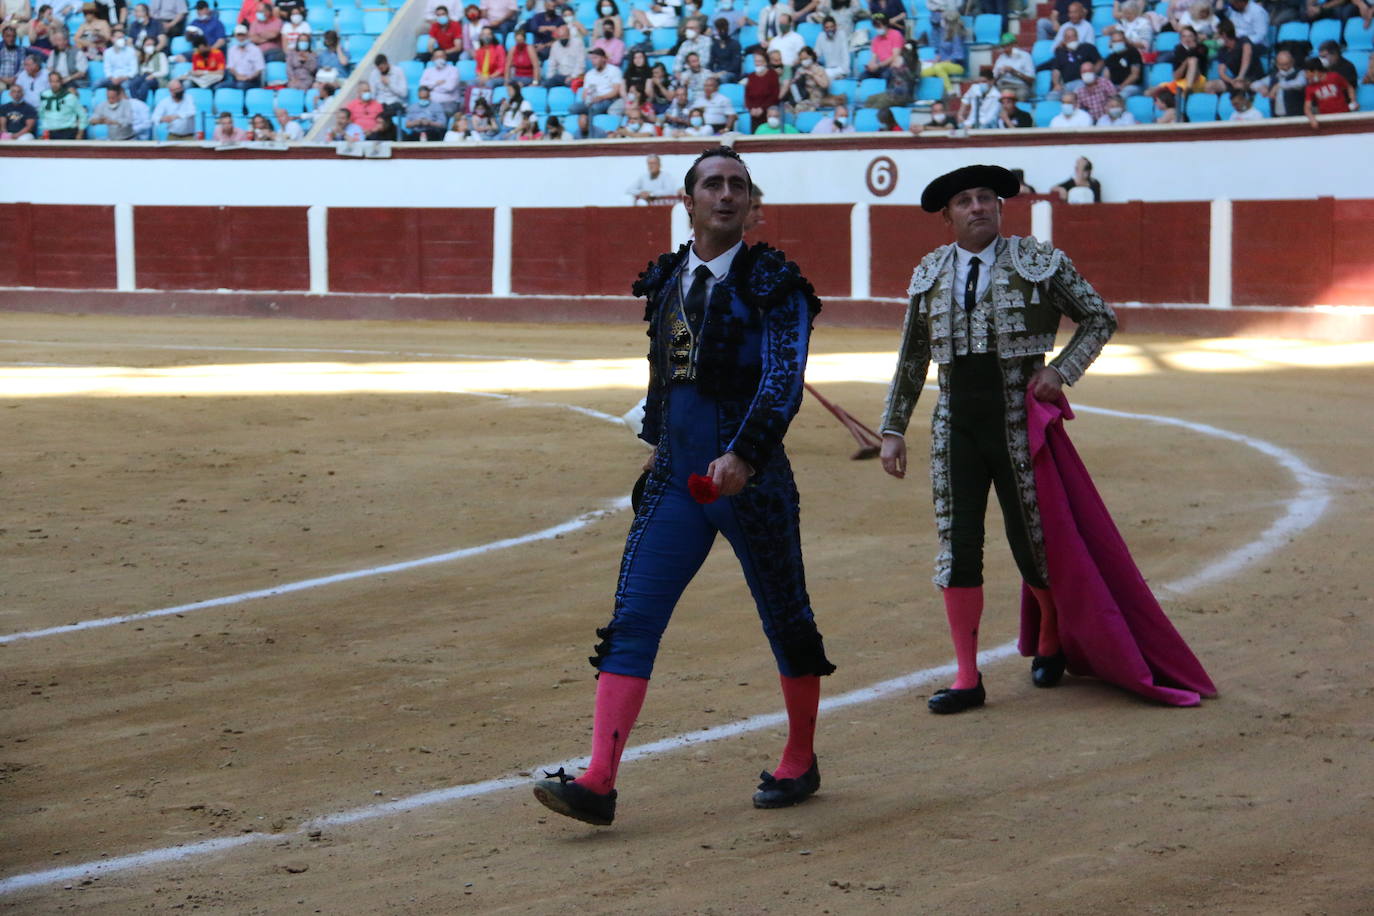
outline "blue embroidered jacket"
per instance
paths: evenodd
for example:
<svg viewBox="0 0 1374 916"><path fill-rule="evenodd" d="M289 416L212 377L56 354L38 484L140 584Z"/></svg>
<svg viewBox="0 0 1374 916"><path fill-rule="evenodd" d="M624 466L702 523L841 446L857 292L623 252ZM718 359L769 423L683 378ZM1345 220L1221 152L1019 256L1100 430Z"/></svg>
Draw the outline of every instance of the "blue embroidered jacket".
<svg viewBox="0 0 1374 916"><path fill-rule="evenodd" d="M695 378L692 383L721 405L722 453L732 451L760 472L770 462L800 404L810 331L821 303L795 263L765 243L740 248L726 276L715 284L695 340ZM675 296L690 248L685 245L651 263L633 287L633 294L647 298L650 380L641 438L657 447L662 430L663 404L671 377L666 309Z"/></svg>

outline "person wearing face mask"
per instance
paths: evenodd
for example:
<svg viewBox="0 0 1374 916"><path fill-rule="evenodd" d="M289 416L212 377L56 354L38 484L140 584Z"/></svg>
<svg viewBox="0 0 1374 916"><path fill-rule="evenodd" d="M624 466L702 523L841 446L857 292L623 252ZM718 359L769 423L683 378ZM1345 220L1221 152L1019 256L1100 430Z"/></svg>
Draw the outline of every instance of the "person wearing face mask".
<svg viewBox="0 0 1374 916"><path fill-rule="evenodd" d="M1096 120L1096 127L1123 127L1132 126L1138 124L1135 118L1126 108L1124 99L1119 93L1109 99L1103 115Z"/></svg>
<svg viewBox="0 0 1374 916"><path fill-rule="evenodd" d="M757 32L760 45L766 48L771 40L781 32L780 25L780 18L785 15L794 20L796 11L790 3L785 3L778 0L767 0L767 4L759 11L757 21Z"/></svg>
<svg viewBox="0 0 1374 916"><path fill-rule="evenodd" d="M765 122L766 111L779 103L781 83L777 73L768 66L766 58L762 53L752 55L753 65L751 74L747 77L745 85L745 105L750 115L752 125L755 131Z"/></svg>
<svg viewBox="0 0 1374 916"><path fill-rule="evenodd" d="M442 49L448 57L457 57L463 50L463 27L451 18L448 6L440 5L435 8L435 17L428 28L427 39L428 50L431 55L436 49Z"/></svg>
<svg viewBox="0 0 1374 916"><path fill-rule="evenodd" d="M1267 75L1253 84L1251 88L1269 100L1273 117L1299 116L1302 110L1307 75L1296 65L1291 51L1283 49L1276 53L1274 67Z"/></svg>
<svg viewBox="0 0 1374 916"><path fill-rule="evenodd" d="M375 67L368 76L368 85L375 100L381 103L384 111L391 119L396 119L404 112L409 95L408 81L405 72L392 64L384 54L377 54L374 59Z"/></svg>
<svg viewBox="0 0 1374 916"><path fill-rule="evenodd" d="M138 73L129 80L126 88L132 98L146 103L148 96L168 80L170 65L168 55L159 49L154 39L147 39L143 44Z"/></svg>
<svg viewBox="0 0 1374 916"><path fill-rule="evenodd" d="M778 33L766 43L770 54L775 51L780 53L784 66L790 68L795 66L799 54L805 45L805 41L793 26L795 17L784 12L778 16Z"/></svg>
<svg viewBox="0 0 1374 916"><path fill-rule="evenodd" d="M1316 56L1321 60L1327 72L1338 74L1352 86L1357 86L1360 81L1360 76L1354 64L1343 56L1341 46L1335 41L1325 41L1318 47Z"/></svg>
<svg viewBox="0 0 1374 916"><path fill-rule="evenodd" d="M716 20L723 20L727 23L726 32L730 37L737 39L740 29L751 22L746 14L742 3L737 3L733 0L718 0L712 14Z"/></svg>
<svg viewBox="0 0 1374 916"><path fill-rule="evenodd" d="M1109 99L1118 93L1108 74L1097 72L1101 64L1095 65L1084 61L1081 67L1080 81L1082 85L1075 93L1079 107L1086 111L1094 121L1103 116Z"/></svg>
<svg viewBox="0 0 1374 916"><path fill-rule="evenodd" d="M343 106L350 113L352 122L358 126L365 134L370 133L376 129L379 119L383 112L383 106L373 95L370 87L366 83L359 94Z"/></svg>
<svg viewBox="0 0 1374 916"><path fill-rule="evenodd" d="M612 37L623 40L624 24L618 5L614 0L597 0L596 17L593 26L593 32L598 38L606 35L608 28Z"/></svg>
<svg viewBox="0 0 1374 916"><path fill-rule="evenodd" d="M743 57L741 45L730 33L728 22L723 18L717 18L714 23L714 32L710 40L710 49L706 57L707 69L723 82L735 82L739 77L743 64Z"/></svg>
<svg viewBox="0 0 1374 916"><path fill-rule="evenodd" d="M139 70L138 51L130 45L122 28L114 28L113 33L113 40L102 56L105 70L105 79L94 88L104 88L112 86L120 86L137 75Z"/></svg>
<svg viewBox="0 0 1374 916"><path fill-rule="evenodd" d="M313 49L311 35L302 35L286 50L286 61L288 78L287 86L294 89L309 90L314 85L319 67L318 57Z"/></svg>
<svg viewBox="0 0 1374 916"><path fill-rule="evenodd" d="M804 48L798 58L796 66L790 79L784 82L781 88L781 96L792 103L794 111L803 112L832 107L842 102L846 96L831 94L831 78L817 61L814 53L808 48Z"/></svg>
<svg viewBox="0 0 1374 916"><path fill-rule="evenodd" d="M230 46L227 58L227 74L224 79L223 87L245 89L261 87L265 61L262 51L250 41L248 27L241 25L235 27L234 40Z"/></svg>
<svg viewBox="0 0 1374 916"><path fill-rule="evenodd" d="M778 106L772 106L766 110L764 123L757 128L754 133L760 135L793 134L799 133L798 128L793 124L784 122L782 109Z"/></svg>
<svg viewBox="0 0 1374 916"><path fill-rule="evenodd" d="M253 20L249 25L249 40L257 46L266 61L283 61L284 57L281 41L282 23L269 3L264 3L255 11Z"/></svg>
<svg viewBox="0 0 1374 916"><path fill-rule="evenodd" d="M213 88L222 82L225 76L227 64L225 54L220 50L205 43L193 28L187 28L193 47L190 63L192 68L189 78L190 82L198 88Z"/></svg>
<svg viewBox="0 0 1374 916"><path fill-rule="evenodd" d="M1234 24L1229 20L1222 20L1217 27L1217 35L1220 41L1218 52L1218 79L1207 82L1206 91L1214 93L1228 93L1237 89L1247 90L1252 81L1263 76L1263 67L1259 56L1250 40L1237 35Z"/></svg>
<svg viewBox="0 0 1374 916"><path fill-rule="evenodd" d="M733 103L719 91L721 81L718 77L712 76L706 79L702 94L694 103L694 107L700 107L705 125L711 129L713 133L723 133L734 129L737 118Z"/></svg>
<svg viewBox="0 0 1374 916"><path fill-rule="evenodd" d="M1114 25L1108 27L1105 31L1111 43L1109 51L1104 60L1103 74L1109 78L1124 99L1143 92L1143 61L1139 51L1127 41L1121 29Z"/></svg>
<svg viewBox="0 0 1374 916"><path fill-rule="evenodd" d="M1064 91L1081 88L1082 65L1086 62L1095 65L1100 64L1101 56L1092 44L1079 42L1075 31L1071 26L1066 32L1066 40L1055 49L1053 59L1040 67L1051 71L1051 90L1046 97L1057 100Z"/></svg>
<svg viewBox="0 0 1374 916"><path fill-rule="evenodd" d="M918 122L914 117L910 122L909 129L913 135L918 135L927 130L957 130L960 126L957 116L948 112L945 102L941 100L937 100L932 103L927 121L923 124Z"/></svg>
<svg viewBox="0 0 1374 916"><path fill-rule="evenodd" d="M1304 64L1307 80L1304 109L1310 125L1314 130L1319 128L1318 115L1343 113L1359 110L1356 87L1348 82L1338 73L1328 72L1320 58L1311 57Z"/></svg>
<svg viewBox="0 0 1374 916"><path fill-rule="evenodd" d="M151 20L159 25L159 37L162 41L162 49L166 50L171 38L183 35L187 25L188 7L187 0L151 0L149 7Z"/></svg>
<svg viewBox="0 0 1374 916"><path fill-rule="evenodd" d="M529 19L524 26L525 40L532 45L541 61L547 58L558 27L566 24L564 20L557 12L558 0L544 0L544 8ZM516 53L514 47L511 53Z"/></svg>
<svg viewBox="0 0 1374 916"><path fill-rule="evenodd" d="M406 108L402 122L404 129L403 139L410 141L438 141L443 139L448 118L443 109L432 101L429 88L422 86L417 91L417 100Z"/></svg>
<svg viewBox="0 0 1374 916"><path fill-rule="evenodd" d="M126 33L132 47L143 49L145 45L151 41L158 50L164 50L167 45L167 39L164 33L161 23L152 18L147 4L139 3L134 8L133 14L129 18Z"/></svg>
<svg viewBox="0 0 1374 916"><path fill-rule="evenodd" d="M849 79L851 58L849 47L849 36L839 30L837 20L832 16L827 15L822 22L822 31L815 41L814 48L819 62L832 79Z"/></svg>
<svg viewBox="0 0 1374 916"><path fill-rule="evenodd" d="M822 119L813 126L811 133L817 134L855 133L855 129L850 118L847 106L843 104L837 104L831 114Z"/></svg>
<svg viewBox="0 0 1374 916"><path fill-rule="evenodd" d="M208 46L223 52L226 49L228 38L224 25L214 13L206 0L198 0L195 11L195 18L186 26L186 37L190 40L193 34L200 34Z"/></svg>
<svg viewBox="0 0 1374 916"><path fill-rule="evenodd" d="M582 38L571 36L569 28L566 24L557 29L554 42L545 66L545 85L549 87L569 86L585 74L585 65L587 50ZM603 47L608 59L615 63L610 53ZM623 42L620 50L623 57Z"/></svg>
<svg viewBox="0 0 1374 916"><path fill-rule="evenodd" d="M446 54L441 50L436 50L432 56L429 64L421 75L419 85L429 89L433 103L441 107L448 118L459 106L460 92L457 68L449 63ZM488 85L496 85L499 80L491 80Z"/></svg>
<svg viewBox="0 0 1374 916"><path fill-rule="evenodd" d="M590 45L606 54L608 60L612 65L620 66L624 63L627 52L626 46L612 22L603 19L598 21L594 39Z"/></svg>
<svg viewBox="0 0 1374 916"><path fill-rule="evenodd" d="M305 19L304 13L298 9L286 14L286 18L281 22L280 43L283 51L294 47L301 37L308 37L313 36L313 28Z"/></svg>
<svg viewBox="0 0 1374 916"><path fill-rule="evenodd" d="M1232 121L1253 121L1264 120L1264 114L1254 106L1252 93L1241 88L1230 92L1229 97L1232 107L1232 111L1227 120Z"/></svg>
<svg viewBox="0 0 1374 916"><path fill-rule="evenodd" d="M1060 98L1061 106L1061 111L1052 118L1048 126L1052 129L1067 129L1093 126L1094 120L1091 114L1078 105L1078 94L1071 90L1062 93Z"/></svg>
<svg viewBox="0 0 1374 916"><path fill-rule="evenodd" d="M534 45L528 43L525 32L516 32L514 43L506 56L505 83L524 86L539 85L541 58Z"/></svg>
<svg viewBox="0 0 1374 916"><path fill-rule="evenodd" d="M991 67L981 70L979 79L972 84L962 97L958 118L971 129L991 129L999 126L1000 98L999 92L992 83Z"/></svg>
<svg viewBox="0 0 1374 916"><path fill-rule="evenodd" d="M687 67L687 59L690 54L696 54L703 65L709 60L712 48L711 38L706 32L704 17L693 17L686 20L683 38L678 47L674 57L673 72L680 72Z"/></svg>
<svg viewBox="0 0 1374 916"><path fill-rule="evenodd" d="M156 104L152 113L153 125L164 125L167 131L167 140L172 141L186 141L194 139L196 130L197 112L194 100L185 91L185 86L181 80L173 79L168 84L168 94Z"/></svg>

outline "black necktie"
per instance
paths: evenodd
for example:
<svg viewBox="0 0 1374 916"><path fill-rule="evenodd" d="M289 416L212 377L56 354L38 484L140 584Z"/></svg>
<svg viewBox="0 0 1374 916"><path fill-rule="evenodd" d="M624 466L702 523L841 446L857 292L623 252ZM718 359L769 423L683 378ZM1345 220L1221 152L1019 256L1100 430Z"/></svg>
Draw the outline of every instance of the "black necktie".
<svg viewBox="0 0 1374 916"><path fill-rule="evenodd" d="M694 329L700 329L706 305L706 290L708 279L712 277L711 270L703 264L694 269L692 282L685 301L685 313L690 326Z"/></svg>
<svg viewBox="0 0 1374 916"><path fill-rule="evenodd" d="M974 256L970 265L964 295L964 305L967 313L973 311L976 305L980 262L978 258Z"/></svg>

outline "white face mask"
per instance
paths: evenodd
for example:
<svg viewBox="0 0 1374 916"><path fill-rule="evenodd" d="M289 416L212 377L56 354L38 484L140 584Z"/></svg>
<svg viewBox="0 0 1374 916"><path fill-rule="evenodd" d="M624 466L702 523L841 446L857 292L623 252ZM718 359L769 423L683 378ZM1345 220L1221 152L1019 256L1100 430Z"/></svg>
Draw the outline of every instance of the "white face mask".
<svg viewBox="0 0 1374 916"><path fill-rule="evenodd" d="M1117 107L1111 107L1107 109L1107 111L1110 117L1114 119L1121 117L1124 112L1124 109Z"/></svg>
<svg viewBox="0 0 1374 916"><path fill-rule="evenodd" d="M770 127L777 128L781 126L781 119L777 116L770 116L767 120L767 122Z"/></svg>
<svg viewBox="0 0 1374 916"><path fill-rule="evenodd" d="M371 92L364 92L359 96L363 102L367 102L371 101L372 97Z"/></svg>
<svg viewBox="0 0 1374 916"><path fill-rule="evenodd" d="M144 53L150 56L154 54L156 50L156 45L145 45L144 49Z"/></svg>
<svg viewBox="0 0 1374 916"><path fill-rule="evenodd" d="M114 43L116 47L121 49L124 48L127 42L126 38L120 37L115 39Z"/></svg>
<svg viewBox="0 0 1374 916"><path fill-rule="evenodd" d="M695 29L686 29L684 32L684 36L686 40L692 40L697 37L698 33Z"/></svg>
<svg viewBox="0 0 1374 916"><path fill-rule="evenodd" d="M1071 116L1076 110L1076 105L1067 102L1061 103L1061 111L1066 116Z"/></svg>
<svg viewBox="0 0 1374 916"><path fill-rule="evenodd" d="M305 52L309 50L310 46L309 41L300 41L297 45L298 51Z"/></svg>
<svg viewBox="0 0 1374 916"><path fill-rule="evenodd" d="M693 115L690 119L691 126L696 127L700 127L704 123L702 117L698 115Z"/></svg>
<svg viewBox="0 0 1374 916"><path fill-rule="evenodd" d="M265 22L267 19L267 14L264 12L257 12L256 17L257 21L261 22Z"/></svg>
<svg viewBox="0 0 1374 916"><path fill-rule="evenodd" d="M1072 41L1068 41L1065 43L1066 47L1070 50L1076 50L1080 46L1081 42L1076 40Z"/></svg>
<svg viewBox="0 0 1374 916"><path fill-rule="evenodd" d="M291 23L298 25L303 21L303 17L299 14L292 14L290 18Z"/></svg>
<svg viewBox="0 0 1374 916"><path fill-rule="evenodd" d="M600 12L602 16L609 16L613 14L613 7L607 5L601 7Z"/></svg>
<svg viewBox="0 0 1374 916"><path fill-rule="evenodd" d="M1115 41L1111 46L1113 51L1120 54L1126 50L1126 43L1121 41Z"/></svg>
<svg viewBox="0 0 1374 916"><path fill-rule="evenodd" d="M767 66L756 66L754 69L754 74L760 76L767 74Z"/></svg>
<svg viewBox="0 0 1374 916"><path fill-rule="evenodd" d="M1095 82L1097 75L1094 71L1088 71L1088 72L1081 74L1081 78L1084 83L1089 85Z"/></svg>

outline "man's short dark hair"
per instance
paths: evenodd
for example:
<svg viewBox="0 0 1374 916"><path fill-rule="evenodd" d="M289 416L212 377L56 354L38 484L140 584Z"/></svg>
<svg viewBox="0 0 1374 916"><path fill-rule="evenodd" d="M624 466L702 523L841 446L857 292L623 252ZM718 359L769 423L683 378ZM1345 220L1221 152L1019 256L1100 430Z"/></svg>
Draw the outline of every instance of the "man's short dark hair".
<svg viewBox="0 0 1374 916"><path fill-rule="evenodd" d="M389 63L388 58L383 54L376 54L374 60L374 64L380 64Z"/></svg>
<svg viewBox="0 0 1374 916"><path fill-rule="evenodd" d="M435 7L435 13L437 14L441 12L446 14L450 11L446 5L440 5Z"/></svg>
<svg viewBox="0 0 1374 916"><path fill-rule="evenodd" d="M822 21L822 25L829 24L836 24L835 17L827 15Z"/></svg>
<svg viewBox="0 0 1374 916"><path fill-rule="evenodd" d="M697 168L705 160L718 157L730 159L739 163L744 169L752 190L754 186L748 168L738 153L733 148L726 146L717 146L703 151L688 170L684 179L684 188L688 196L693 195L697 180Z"/></svg>
<svg viewBox="0 0 1374 916"><path fill-rule="evenodd" d="M719 18L715 20L714 25L718 33L723 37L728 37L729 31L729 23L727 19L723 18Z"/></svg>
<svg viewBox="0 0 1374 916"><path fill-rule="evenodd" d="M1236 32L1234 23L1229 19L1222 19L1216 26L1216 30L1219 35L1229 38L1236 38Z"/></svg>
<svg viewBox="0 0 1374 916"><path fill-rule="evenodd" d="M1318 48L1318 52L1333 52L1338 56L1340 56L1340 44L1333 40L1326 40Z"/></svg>
<svg viewBox="0 0 1374 916"><path fill-rule="evenodd" d="M1304 62L1303 69L1308 72L1326 72L1326 67L1322 60L1318 57L1310 57Z"/></svg>

